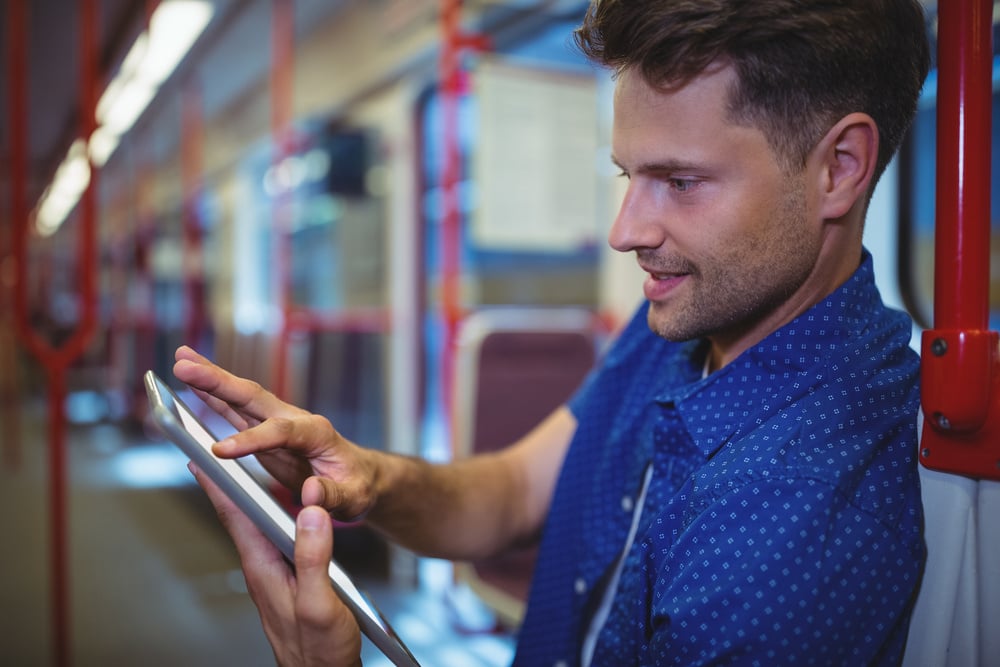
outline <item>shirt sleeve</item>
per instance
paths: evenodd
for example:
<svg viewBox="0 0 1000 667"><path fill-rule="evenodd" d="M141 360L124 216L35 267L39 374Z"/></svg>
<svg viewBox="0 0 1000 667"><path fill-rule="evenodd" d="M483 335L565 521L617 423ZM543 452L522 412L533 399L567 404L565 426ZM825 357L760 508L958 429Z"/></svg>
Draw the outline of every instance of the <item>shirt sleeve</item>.
<svg viewBox="0 0 1000 667"><path fill-rule="evenodd" d="M684 530L658 572L649 627L648 665L741 664L749 665L802 664L890 664L897 661L904 641L908 608L919 576L913 558L892 528L859 509L824 482L807 479L765 480L743 486L706 507Z"/></svg>

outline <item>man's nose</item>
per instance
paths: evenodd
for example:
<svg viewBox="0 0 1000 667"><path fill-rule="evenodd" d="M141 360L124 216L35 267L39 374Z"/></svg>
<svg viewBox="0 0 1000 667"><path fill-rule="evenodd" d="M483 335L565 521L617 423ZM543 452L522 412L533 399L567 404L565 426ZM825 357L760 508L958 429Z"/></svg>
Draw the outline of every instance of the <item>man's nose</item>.
<svg viewBox="0 0 1000 667"><path fill-rule="evenodd" d="M651 195L641 183L630 181L619 210L608 234L608 242L611 247L621 252L627 252L643 248L658 248L663 242L662 221L658 219Z"/></svg>

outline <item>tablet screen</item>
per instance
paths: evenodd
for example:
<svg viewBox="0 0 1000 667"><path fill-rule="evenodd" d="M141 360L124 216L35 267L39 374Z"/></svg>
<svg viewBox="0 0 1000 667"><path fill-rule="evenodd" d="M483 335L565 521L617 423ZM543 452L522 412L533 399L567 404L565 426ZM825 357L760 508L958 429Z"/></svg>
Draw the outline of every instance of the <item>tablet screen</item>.
<svg viewBox="0 0 1000 667"><path fill-rule="evenodd" d="M186 453L257 525L276 545L290 561L294 555L295 521L277 501L238 460L217 458L211 451L212 445L218 440L169 386L152 371L147 371L144 379L154 419L164 434ZM354 614L363 632L397 665L417 666L416 661L384 620L357 588L345 572L332 559L329 566L329 575L335 589Z"/></svg>

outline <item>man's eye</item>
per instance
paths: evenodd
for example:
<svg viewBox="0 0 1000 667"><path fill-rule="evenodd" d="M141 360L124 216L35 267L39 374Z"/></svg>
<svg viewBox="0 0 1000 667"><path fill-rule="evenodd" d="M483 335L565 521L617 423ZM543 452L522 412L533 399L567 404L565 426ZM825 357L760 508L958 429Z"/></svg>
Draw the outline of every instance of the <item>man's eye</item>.
<svg viewBox="0 0 1000 667"><path fill-rule="evenodd" d="M676 191L680 193L688 192L694 187L695 183L694 181L685 179L678 179L674 178L669 180L670 186Z"/></svg>
<svg viewBox="0 0 1000 667"><path fill-rule="evenodd" d="M628 172L624 170L620 170L617 176L620 178L630 179L630 176Z"/></svg>

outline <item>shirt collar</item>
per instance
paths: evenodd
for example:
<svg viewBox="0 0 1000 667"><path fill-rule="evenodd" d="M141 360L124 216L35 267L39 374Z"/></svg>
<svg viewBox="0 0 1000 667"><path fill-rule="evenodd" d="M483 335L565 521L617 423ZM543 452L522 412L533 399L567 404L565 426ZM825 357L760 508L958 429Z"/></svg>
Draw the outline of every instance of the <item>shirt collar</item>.
<svg viewBox="0 0 1000 667"><path fill-rule="evenodd" d="M682 345L677 362L684 365L682 376L686 381L658 392L655 400L663 406L676 406L696 446L708 457L730 438L743 424L773 403L774 390L787 384L790 379L813 368L846 342L858 339L881 299L875 286L871 254L864 249L860 266L842 286L804 313L771 334L722 369L703 378L700 373L707 347L704 341L692 341Z"/></svg>

